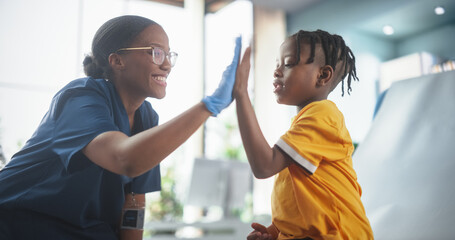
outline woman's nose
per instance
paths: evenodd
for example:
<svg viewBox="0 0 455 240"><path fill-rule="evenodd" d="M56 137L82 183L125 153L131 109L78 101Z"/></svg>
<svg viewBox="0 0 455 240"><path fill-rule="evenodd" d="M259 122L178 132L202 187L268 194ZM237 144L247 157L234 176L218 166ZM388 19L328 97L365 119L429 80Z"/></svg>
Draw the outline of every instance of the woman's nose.
<svg viewBox="0 0 455 240"><path fill-rule="evenodd" d="M168 58L165 58L165 59L161 65L160 66L161 69L168 71L170 71L172 67L170 62Z"/></svg>

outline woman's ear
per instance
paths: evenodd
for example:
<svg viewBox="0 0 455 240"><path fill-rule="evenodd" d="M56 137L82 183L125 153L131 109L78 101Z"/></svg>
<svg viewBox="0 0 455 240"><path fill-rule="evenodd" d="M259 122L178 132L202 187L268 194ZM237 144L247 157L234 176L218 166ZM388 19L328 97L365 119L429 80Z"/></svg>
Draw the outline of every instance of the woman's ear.
<svg viewBox="0 0 455 240"><path fill-rule="evenodd" d="M333 74L333 69L330 65L326 65L320 68L318 77L317 84L319 86L323 86L330 82L332 80Z"/></svg>
<svg viewBox="0 0 455 240"><path fill-rule="evenodd" d="M125 66L123 58L119 54L115 53L111 53L108 58L109 63L111 67L114 71L116 70L120 70L124 69Z"/></svg>

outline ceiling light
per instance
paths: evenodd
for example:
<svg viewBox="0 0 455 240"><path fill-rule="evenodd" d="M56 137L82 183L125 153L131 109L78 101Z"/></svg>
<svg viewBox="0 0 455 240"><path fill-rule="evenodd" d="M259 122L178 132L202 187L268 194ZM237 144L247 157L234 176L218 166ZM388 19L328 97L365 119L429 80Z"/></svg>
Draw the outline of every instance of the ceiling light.
<svg viewBox="0 0 455 240"><path fill-rule="evenodd" d="M383 28L383 33L386 35L390 35L394 34L394 30L392 26L388 25L385 25Z"/></svg>
<svg viewBox="0 0 455 240"><path fill-rule="evenodd" d="M445 13L445 9L443 7L439 6L438 6L436 7L435 7L434 11L436 15L443 15Z"/></svg>

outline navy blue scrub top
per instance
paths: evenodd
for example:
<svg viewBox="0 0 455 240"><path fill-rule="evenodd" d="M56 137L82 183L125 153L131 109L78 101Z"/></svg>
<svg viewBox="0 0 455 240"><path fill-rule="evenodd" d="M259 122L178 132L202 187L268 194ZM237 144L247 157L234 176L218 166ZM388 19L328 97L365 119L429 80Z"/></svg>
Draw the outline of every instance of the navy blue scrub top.
<svg viewBox="0 0 455 240"><path fill-rule="evenodd" d="M113 173L100 167L88 159L80 150L99 134L108 131L120 131L131 137L130 128L127 113L113 84L103 79L83 78L72 81L55 95L47 112L35 133L22 149L12 157L11 161L0 172L0 210L8 210L11 216L0 214L0 218L9 222L11 230L24 238L37 239L73 239L70 235L77 239L116 239L125 193L132 192L140 194L160 190L161 186L159 165L139 177L131 178ZM135 121L135 132L140 132L158 125L158 116L149 102L145 101L136 112Z"/></svg>

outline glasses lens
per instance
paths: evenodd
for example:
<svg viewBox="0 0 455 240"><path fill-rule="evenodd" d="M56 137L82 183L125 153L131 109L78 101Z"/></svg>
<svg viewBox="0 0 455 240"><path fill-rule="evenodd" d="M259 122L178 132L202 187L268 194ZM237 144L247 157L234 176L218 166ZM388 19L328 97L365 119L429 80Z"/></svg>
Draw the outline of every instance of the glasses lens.
<svg viewBox="0 0 455 240"><path fill-rule="evenodd" d="M178 56L178 54L174 52L170 52L168 56L168 59L171 65L171 67L174 67L175 64Z"/></svg>
<svg viewBox="0 0 455 240"><path fill-rule="evenodd" d="M163 63L165 59L165 54L164 50L158 47L153 47L152 54L153 52L153 62L158 65L164 64Z"/></svg>

